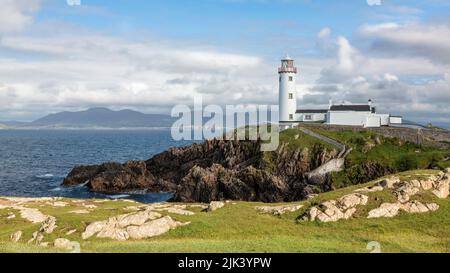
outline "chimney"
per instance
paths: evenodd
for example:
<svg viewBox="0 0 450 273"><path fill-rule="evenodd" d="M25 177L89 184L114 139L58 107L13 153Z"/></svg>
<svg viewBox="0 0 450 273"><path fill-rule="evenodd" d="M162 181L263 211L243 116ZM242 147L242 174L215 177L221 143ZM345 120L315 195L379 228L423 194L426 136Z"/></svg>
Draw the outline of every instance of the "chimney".
<svg viewBox="0 0 450 273"><path fill-rule="evenodd" d="M373 103L372 99L369 99L368 101L368 105L369 105L371 113L375 113L376 111L375 107L373 107Z"/></svg>

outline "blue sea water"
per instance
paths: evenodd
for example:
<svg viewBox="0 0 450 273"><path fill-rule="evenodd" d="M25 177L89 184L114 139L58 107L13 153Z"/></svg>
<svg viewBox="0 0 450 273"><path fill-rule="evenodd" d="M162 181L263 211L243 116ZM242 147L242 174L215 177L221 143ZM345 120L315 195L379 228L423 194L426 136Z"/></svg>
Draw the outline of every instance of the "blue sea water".
<svg viewBox="0 0 450 273"><path fill-rule="evenodd" d="M169 129L149 129L147 130L0 130L0 196L49 197L92 198L125 198L147 203L164 201L171 197L171 193L131 193L114 195L90 192L86 187L80 186L68 187L60 186L64 178L75 165L85 165L102 163L109 161L124 162L130 160L145 160L171 147L189 145L187 141L180 142L172 140Z"/></svg>

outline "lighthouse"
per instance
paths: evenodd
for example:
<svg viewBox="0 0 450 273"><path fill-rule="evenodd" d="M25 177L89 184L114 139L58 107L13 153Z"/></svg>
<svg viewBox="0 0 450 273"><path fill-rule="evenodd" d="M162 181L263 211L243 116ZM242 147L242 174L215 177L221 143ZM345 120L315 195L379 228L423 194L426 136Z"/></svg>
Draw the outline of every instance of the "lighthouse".
<svg viewBox="0 0 450 273"><path fill-rule="evenodd" d="M294 123L296 120L296 116L295 118L297 108L296 95L296 79L297 69L294 65L294 60L288 56L287 56L281 60L281 66L278 70L279 76L279 119L280 123Z"/></svg>

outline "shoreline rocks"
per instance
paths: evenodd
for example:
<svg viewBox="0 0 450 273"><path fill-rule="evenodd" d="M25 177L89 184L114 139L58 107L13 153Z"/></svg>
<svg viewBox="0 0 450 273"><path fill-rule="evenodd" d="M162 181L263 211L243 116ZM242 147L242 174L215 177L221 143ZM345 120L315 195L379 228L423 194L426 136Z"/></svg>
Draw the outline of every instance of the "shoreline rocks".
<svg viewBox="0 0 450 273"><path fill-rule="evenodd" d="M170 149L146 161L131 161L121 164L112 162L93 166L78 166L73 169L64 180L63 185L70 186L84 184L91 190L97 192L121 193L136 190L144 190L148 192L174 192L173 202L195 202L208 203L212 201L229 200L273 202L291 202L305 199L309 194L314 193L305 174L338 156L336 150L328 151L324 148L312 151L306 148L294 150L283 144L271 155L273 159L269 164L274 164L278 168L270 168L261 151L259 141L228 141L212 139L200 144L193 144L189 146ZM315 182L314 187L329 187Z"/></svg>

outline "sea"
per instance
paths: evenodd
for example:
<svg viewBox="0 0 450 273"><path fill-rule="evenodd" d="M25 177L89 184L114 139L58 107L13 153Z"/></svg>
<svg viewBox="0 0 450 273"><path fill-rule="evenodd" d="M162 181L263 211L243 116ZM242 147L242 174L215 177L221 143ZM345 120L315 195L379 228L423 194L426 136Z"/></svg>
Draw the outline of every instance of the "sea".
<svg viewBox="0 0 450 273"><path fill-rule="evenodd" d="M159 153L173 147L189 145L193 141L174 141L168 128L157 129L111 130L0 130L0 196L7 197L53 197L86 198L130 199L145 203L151 203L165 201L172 197L172 193L156 193L134 192L119 194L97 193L91 192L87 187L81 186L66 187L61 185L65 176L77 165L89 165L112 161L121 163L131 160L146 160Z"/></svg>

